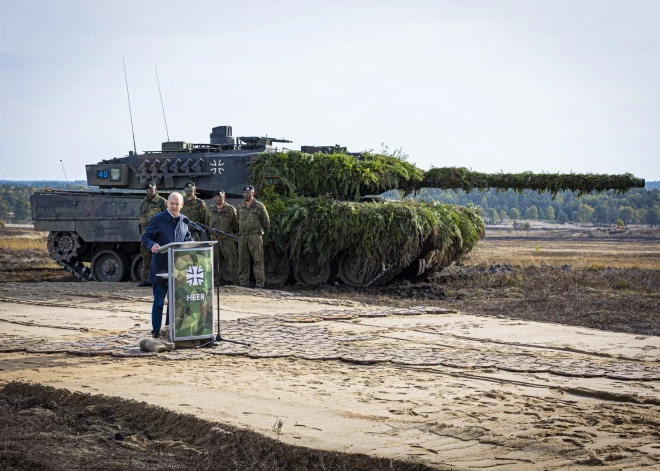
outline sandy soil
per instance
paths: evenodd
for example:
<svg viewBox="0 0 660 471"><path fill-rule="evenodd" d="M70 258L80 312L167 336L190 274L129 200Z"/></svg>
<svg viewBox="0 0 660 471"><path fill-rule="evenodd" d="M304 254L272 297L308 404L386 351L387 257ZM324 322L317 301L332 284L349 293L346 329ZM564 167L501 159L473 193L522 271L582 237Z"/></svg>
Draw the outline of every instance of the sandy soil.
<svg viewBox="0 0 660 471"><path fill-rule="evenodd" d="M404 309L362 304L354 301L305 297L285 292L228 288L222 289L222 333L227 338L249 341L250 348L227 343L208 349L182 349L158 356L139 352L136 344L149 332L150 290L100 283L4 283L0 287L0 386L16 380L142 401L275 437L274 424L281 419L281 441L331 451L348 451L386 458L407 459L441 468L468 469L582 469L598 464L606 470L660 465L660 337L600 331L584 328L472 315L421 306Z"/></svg>

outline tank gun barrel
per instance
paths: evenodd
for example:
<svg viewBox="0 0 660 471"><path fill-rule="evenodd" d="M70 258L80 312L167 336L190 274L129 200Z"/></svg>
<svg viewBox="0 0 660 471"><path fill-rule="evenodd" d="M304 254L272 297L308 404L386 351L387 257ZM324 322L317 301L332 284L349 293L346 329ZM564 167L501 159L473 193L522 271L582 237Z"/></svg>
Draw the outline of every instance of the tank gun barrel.
<svg viewBox="0 0 660 471"><path fill-rule="evenodd" d="M612 190L617 194L622 194L633 188L643 188L646 181L629 174L617 175L595 174L561 174L525 172L516 174L506 173L494 174L475 172L465 168L455 167L432 168L426 172L412 164L395 156L365 153L360 160L351 155L338 153L330 154L319 153L311 154L293 151L286 153L275 153L261 154L250 162L251 183L261 188L273 184L282 195L294 193L305 196L331 195L336 198L355 199L368 194L373 195L396 189L406 194L416 193L425 188L451 189L467 191L495 189L504 191L509 189L519 192L526 190L556 194L565 191L576 191L579 196L593 192L601 192Z"/></svg>
<svg viewBox="0 0 660 471"><path fill-rule="evenodd" d="M425 172L423 180L415 185L417 190L424 188L459 189L469 192L475 190L481 191L491 189L506 190L510 189L521 193L525 190L530 190L542 193L549 192L555 195L560 192L567 191L577 192L579 196L593 192L598 193L613 190L615 194L623 194L633 188L645 188L645 180L628 173L621 175L593 174L562 174L522 172L517 174L507 173L491 174L471 171L465 168L446 167L442 168L433 168Z"/></svg>
<svg viewBox="0 0 660 471"><path fill-rule="evenodd" d="M283 139L267 137L271 142L284 143L292 143L293 141L285 139Z"/></svg>

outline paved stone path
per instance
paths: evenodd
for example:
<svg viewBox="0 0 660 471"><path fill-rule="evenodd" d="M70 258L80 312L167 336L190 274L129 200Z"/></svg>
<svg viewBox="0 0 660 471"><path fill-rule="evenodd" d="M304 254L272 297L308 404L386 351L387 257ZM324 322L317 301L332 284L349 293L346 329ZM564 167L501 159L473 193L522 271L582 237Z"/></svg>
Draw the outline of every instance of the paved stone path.
<svg viewBox="0 0 660 471"><path fill-rule="evenodd" d="M550 355L539 352L530 353L523 350L506 353L494 351L491 345L476 346L454 345L440 346L434 342L411 342L396 337L397 331L408 332L410 327L389 328L367 334L350 330L352 320L398 316L443 315L454 311L432 307L419 306L411 309L355 309L347 311L320 311L303 314L295 313L272 316L257 316L222 322L222 337L250 343L249 347L223 341L205 349L180 349L157 355L164 360L183 360L201 358L211 355L246 356L250 358L283 358L288 357L319 361L340 361L362 365L369 365L388 362L399 365L418 366L441 366L458 369L481 370L494 369L511 372L544 373L573 377L595 378L602 377L623 381L660 381L660 366L656 363L588 355L581 358L570 351L562 355L555 351ZM53 341L16 337L6 333L0 333L0 353L15 352L40 353L64 353L83 356L99 356L106 355L118 358L148 357L155 354L139 350L138 345L144 334L144 330L133 330L115 336L90 337L82 341ZM340 322L349 327L339 333L328 326ZM429 334L442 332L432 326L425 326L418 331Z"/></svg>

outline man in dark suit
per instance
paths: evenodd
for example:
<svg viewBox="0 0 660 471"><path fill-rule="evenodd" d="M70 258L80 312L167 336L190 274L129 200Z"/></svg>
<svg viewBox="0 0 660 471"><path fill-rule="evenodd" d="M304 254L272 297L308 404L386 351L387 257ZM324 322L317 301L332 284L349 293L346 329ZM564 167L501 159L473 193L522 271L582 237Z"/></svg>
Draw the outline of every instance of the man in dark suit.
<svg viewBox="0 0 660 471"><path fill-rule="evenodd" d="M162 316L164 301L168 291L168 278L156 276L158 273L168 273L168 262L167 253L158 253L159 248L173 242L193 241L187 225L183 223L180 211L184 204L182 195L178 193L171 193L168 199L166 210L157 214L151 219L142 236L142 245L154 254L150 268L148 280L153 286L154 301L152 308L152 338L159 338L162 321ZM169 325L169 316L166 316L166 325Z"/></svg>

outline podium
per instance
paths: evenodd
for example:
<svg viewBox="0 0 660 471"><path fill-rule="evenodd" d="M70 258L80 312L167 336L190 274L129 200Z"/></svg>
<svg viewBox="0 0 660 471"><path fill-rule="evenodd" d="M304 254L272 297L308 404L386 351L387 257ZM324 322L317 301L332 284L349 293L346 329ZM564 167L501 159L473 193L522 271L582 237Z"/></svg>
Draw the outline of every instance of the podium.
<svg viewBox="0 0 660 471"><path fill-rule="evenodd" d="M214 294L213 245L216 241L189 242L173 243L160 247L159 253L167 252L168 260L168 273L158 274L159 277L168 277L168 303L167 314L169 322L169 342L179 342L203 339L209 341L213 340L214 334L214 325L213 312Z"/></svg>

